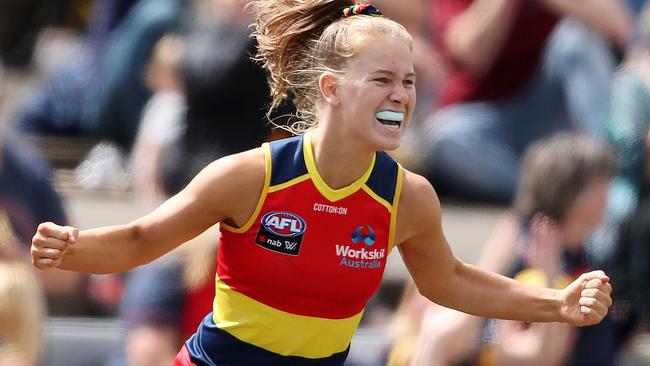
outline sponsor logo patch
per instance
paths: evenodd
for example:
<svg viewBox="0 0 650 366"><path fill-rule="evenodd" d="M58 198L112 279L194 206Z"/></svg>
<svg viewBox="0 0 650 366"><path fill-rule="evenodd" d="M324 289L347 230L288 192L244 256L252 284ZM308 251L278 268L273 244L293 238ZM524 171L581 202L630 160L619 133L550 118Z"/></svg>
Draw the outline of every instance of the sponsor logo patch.
<svg viewBox="0 0 650 366"><path fill-rule="evenodd" d="M362 241L368 246L373 245L376 239L376 235L374 229L369 225L362 225L357 228L353 233L351 239L353 243L358 243Z"/></svg>
<svg viewBox="0 0 650 366"><path fill-rule="evenodd" d="M352 268L371 269L381 268L386 254L386 249L370 249L376 240L376 234L373 228L369 225L361 225L354 230L351 236L352 245L337 244L335 247L336 255L339 259L339 265ZM358 245L353 245L363 243L361 247Z"/></svg>
<svg viewBox="0 0 650 366"><path fill-rule="evenodd" d="M255 242L259 245L267 249L277 252L290 255L298 255L303 236L306 229L306 221L297 215L289 212L274 211L266 214L262 217L260 224L260 228L256 236Z"/></svg>

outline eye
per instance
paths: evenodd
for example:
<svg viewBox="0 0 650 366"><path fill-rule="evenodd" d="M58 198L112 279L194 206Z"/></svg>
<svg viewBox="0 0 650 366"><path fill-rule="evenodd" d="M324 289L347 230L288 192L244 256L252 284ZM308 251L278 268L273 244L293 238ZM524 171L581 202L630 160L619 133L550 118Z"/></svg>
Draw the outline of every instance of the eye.
<svg viewBox="0 0 650 366"><path fill-rule="evenodd" d="M407 86L411 87L415 85L415 80L413 79L406 79L403 81L403 85L406 86Z"/></svg>
<svg viewBox="0 0 650 366"><path fill-rule="evenodd" d="M373 81L384 84L389 82L389 79L384 77L379 77L381 78L377 78L373 79Z"/></svg>

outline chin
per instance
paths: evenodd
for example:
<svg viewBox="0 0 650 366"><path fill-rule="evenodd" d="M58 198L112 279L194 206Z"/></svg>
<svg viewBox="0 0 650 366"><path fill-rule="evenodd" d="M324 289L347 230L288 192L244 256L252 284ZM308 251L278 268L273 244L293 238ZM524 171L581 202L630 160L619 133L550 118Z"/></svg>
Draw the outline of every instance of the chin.
<svg viewBox="0 0 650 366"><path fill-rule="evenodd" d="M397 149L400 145L402 141L402 133L390 133L392 134L380 133L383 131L370 131L370 134L367 130L365 131L357 131L355 134L370 149L376 151L389 151Z"/></svg>
<svg viewBox="0 0 650 366"><path fill-rule="evenodd" d="M402 140L401 136L399 139L383 139L376 144L376 150L379 151L389 151L396 150L401 144Z"/></svg>

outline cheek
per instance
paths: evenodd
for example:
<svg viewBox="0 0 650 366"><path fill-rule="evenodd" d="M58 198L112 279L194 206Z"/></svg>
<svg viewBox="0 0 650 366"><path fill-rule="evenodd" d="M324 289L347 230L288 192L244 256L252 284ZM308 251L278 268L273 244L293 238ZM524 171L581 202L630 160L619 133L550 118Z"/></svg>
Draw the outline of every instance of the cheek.
<svg viewBox="0 0 650 366"><path fill-rule="evenodd" d="M605 188L601 190L595 194L590 202L590 207L586 210L585 215L585 219L588 223L594 227L599 225L604 217L607 204L607 189L605 185Z"/></svg>
<svg viewBox="0 0 650 366"><path fill-rule="evenodd" d="M591 186L587 193L571 208L572 225L576 230L580 230L586 233L592 231L601 224L604 216L607 202L607 184L606 183Z"/></svg>
<svg viewBox="0 0 650 366"><path fill-rule="evenodd" d="M415 106L417 97L415 88L414 88L410 90L409 91L409 103L408 103L411 110L413 110Z"/></svg>
<svg viewBox="0 0 650 366"><path fill-rule="evenodd" d="M594 202L586 207L585 207L579 212L575 212L571 221L570 226L574 235L583 236L589 233L595 229L601 224L604 213L604 204L600 204L599 202Z"/></svg>

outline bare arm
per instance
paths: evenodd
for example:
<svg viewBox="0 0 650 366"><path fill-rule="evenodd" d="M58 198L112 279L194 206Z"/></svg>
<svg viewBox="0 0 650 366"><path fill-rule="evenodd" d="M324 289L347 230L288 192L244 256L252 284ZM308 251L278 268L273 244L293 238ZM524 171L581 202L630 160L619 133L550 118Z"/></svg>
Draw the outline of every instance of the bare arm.
<svg viewBox="0 0 650 366"><path fill-rule="evenodd" d="M229 220L236 224L245 222L253 211L263 185L264 177L264 158L260 149L219 159L200 172L184 190L164 203L151 213L126 225L111 226L77 232L74 228L57 226L51 223L41 224L32 242L32 256L35 266L42 269L54 267L89 273L107 273L125 271L158 258L188 240L193 238L218 222Z"/></svg>
<svg viewBox="0 0 650 366"><path fill-rule="evenodd" d="M421 331L412 359L411 366L447 365L459 362L471 354L477 344L483 324L485 319L432 304L422 322ZM483 247L479 261L479 267L491 271L503 274L509 267L514 257L515 249L520 230L518 222L513 213L507 213L502 216L488 240Z"/></svg>
<svg viewBox="0 0 650 366"><path fill-rule="evenodd" d="M475 266L463 263L453 256L441 228L441 211L440 204L433 189L424 178L407 172L404 184L398 213L397 242L404 261L421 293L432 301L444 306L478 316L534 322L568 322L578 325L592 324L600 321L611 304L609 294L611 290L607 277L600 271L587 273L563 290L556 290L529 286L500 275L482 270Z"/></svg>
<svg viewBox="0 0 650 366"><path fill-rule="evenodd" d="M488 72L504 45L514 21L518 7L517 0L476 0L460 15L453 19L443 40L448 51L454 60L474 75L479 77Z"/></svg>
<svg viewBox="0 0 650 366"><path fill-rule="evenodd" d="M629 10L620 0L583 0L579 1L565 0L540 0L548 7L561 15L574 17L603 35L605 37L620 46L625 46L630 41L633 30L633 25Z"/></svg>

